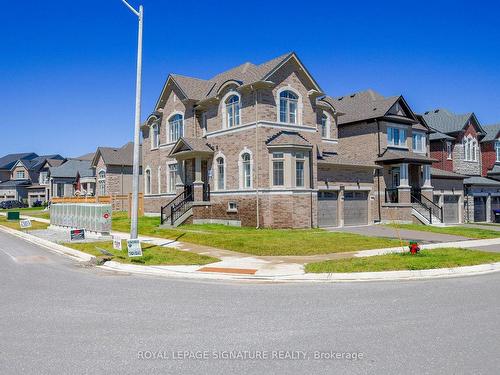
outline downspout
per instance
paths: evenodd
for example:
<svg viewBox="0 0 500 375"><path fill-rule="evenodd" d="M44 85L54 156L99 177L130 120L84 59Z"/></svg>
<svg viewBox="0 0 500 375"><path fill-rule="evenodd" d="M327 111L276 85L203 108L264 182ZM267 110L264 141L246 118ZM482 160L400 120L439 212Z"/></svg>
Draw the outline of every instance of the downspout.
<svg viewBox="0 0 500 375"><path fill-rule="evenodd" d="M378 200L377 198L378 204L378 217L380 223L381 221L381 202L380 181L380 176L381 172L380 169L377 169L377 175L378 195ZM375 120L377 127L378 147L378 152L377 154L379 158L381 156L380 133L380 125L377 118Z"/></svg>
<svg viewBox="0 0 500 375"><path fill-rule="evenodd" d="M318 154L317 147L317 145L313 147L311 154L309 157L309 166L310 186L310 226L312 229L313 225L313 190L314 186L313 171L313 157Z"/></svg>
<svg viewBox="0 0 500 375"><path fill-rule="evenodd" d="M256 195L255 194L256 202L256 229L260 228L260 218L259 195L259 165L258 161L259 153L258 145L259 147L258 136L258 92L254 88L252 84L251 88L254 92L255 110L255 163L254 167L255 175L255 181L256 187L255 191Z"/></svg>

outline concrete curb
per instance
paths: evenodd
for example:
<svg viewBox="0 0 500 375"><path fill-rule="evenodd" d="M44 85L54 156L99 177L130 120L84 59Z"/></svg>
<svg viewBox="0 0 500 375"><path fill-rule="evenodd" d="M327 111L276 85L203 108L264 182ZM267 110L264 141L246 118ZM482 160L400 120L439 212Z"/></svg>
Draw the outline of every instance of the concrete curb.
<svg viewBox="0 0 500 375"><path fill-rule="evenodd" d="M0 231L11 234L20 238L26 241L45 248L53 252L63 255L71 257L71 258L81 262L89 262L95 260L96 258L95 256L73 249L64 246L38 237L30 234L3 226L0 225Z"/></svg>
<svg viewBox="0 0 500 375"><path fill-rule="evenodd" d="M460 277L481 275L500 271L500 262L470 266L423 270L405 271L370 272L348 273L307 273L291 275L240 275L217 273L205 273L189 271L184 268L187 266L140 266L120 263L112 261L108 261L103 265L98 267L105 269L119 272L176 278L188 278L202 280L234 280L245 281L288 282L351 282L384 281L423 280L427 279Z"/></svg>

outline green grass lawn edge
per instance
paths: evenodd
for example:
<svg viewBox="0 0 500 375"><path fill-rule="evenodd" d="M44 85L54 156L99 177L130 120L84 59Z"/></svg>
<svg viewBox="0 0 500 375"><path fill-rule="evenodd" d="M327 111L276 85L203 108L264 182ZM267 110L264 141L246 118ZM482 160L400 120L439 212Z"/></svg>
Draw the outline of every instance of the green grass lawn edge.
<svg viewBox="0 0 500 375"><path fill-rule="evenodd" d="M461 225L444 227L432 226L420 224L398 224L394 223L385 225L394 228L409 230L438 233L443 234L454 235L474 239L485 239L500 238L500 231L491 230L479 228L475 228L460 226Z"/></svg>
<svg viewBox="0 0 500 375"><path fill-rule="evenodd" d="M369 257L340 259L336 260L331 260L307 264L305 268L306 273L342 273L396 271L405 270L417 270L458 267L500 262L500 253L486 252L474 250L457 248L441 248L443 249L421 250L419 254L413 255L408 252L388 254Z"/></svg>
<svg viewBox="0 0 500 375"><path fill-rule="evenodd" d="M97 242L88 242L64 243L63 245L70 248L87 253L106 260L111 260L126 264L147 265L203 265L221 261L217 258L176 249L172 247L164 247L145 243L141 243L143 254L141 257L128 257L127 250L126 241L122 241L122 250L114 250L111 241L101 241ZM110 255L105 253L100 250L101 249L113 255Z"/></svg>

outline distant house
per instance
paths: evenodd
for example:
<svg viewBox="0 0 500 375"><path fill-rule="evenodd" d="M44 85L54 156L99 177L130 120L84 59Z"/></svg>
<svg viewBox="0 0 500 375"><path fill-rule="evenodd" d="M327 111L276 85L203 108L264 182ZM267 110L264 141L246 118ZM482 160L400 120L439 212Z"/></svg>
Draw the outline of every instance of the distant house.
<svg viewBox="0 0 500 375"><path fill-rule="evenodd" d="M133 143L130 142L119 148L107 147L98 147L92 160L91 165L95 172L96 180L96 195L100 196L107 195L124 195L132 192L133 155ZM142 191L142 183L139 183L140 189ZM140 175L142 173L140 168Z"/></svg>
<svg viewBox="0 0 500 375"><path fill-rule="evenodd" d="M91 196L95 194L95 187L96 181L94 169L91 166L91 161L87 160L74 159L70 159L61 165L49 168L49 180L51 195L51 197L69 197L77 195L89 195Z"/></svg>
<svg viewBox="0 0 500 375"><path fill-rule="evenodd" d="M31 206L35 201L46 202L50 197L49 193L47 175L49 167L59 165L66 160L58 154L40 156L35 153L21 153L19 154L10 154L0 158L0 201L7 200L18 200L26 202Z"/></svg>

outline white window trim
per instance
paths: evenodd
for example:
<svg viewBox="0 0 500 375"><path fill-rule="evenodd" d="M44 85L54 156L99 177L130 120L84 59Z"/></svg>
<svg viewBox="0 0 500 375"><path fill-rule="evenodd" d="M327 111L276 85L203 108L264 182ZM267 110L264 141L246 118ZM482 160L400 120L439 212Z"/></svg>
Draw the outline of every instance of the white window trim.
<svg viewBox="0 0 500 375"><path fill-rule="evenodd" d="M276 107L277 123L281 124L296 125L302 125L303 121L302 122L303 110L303 100L302 96L299 91L295 89L292 86L288 85L282 87L276 91L276 98L275 96ZM294 93L298 97L297 102L297 123L283 122L280 121L280 103L281 105L280 94L284 91L290 91Z"/></svg>
<svg viewBox="0 0 500 375"><path fill-rule="evenodd" d="M151 150L154 150L159 148L160 142L160 137L159 124L156 122L150 125L151 143ZM156 144L154 144L154 130L156 127L157 131Z"/></svg>
<svg viewBox="0 0 500 375"><path fill-rule="evenodd" d="M425 154L427 151L427 138L426 133L421 131L417 131L413 130L412 133L412 151L416 153L418 153ZM413 136L416 135L420 135L422 138L422 150L415 150L413 147Z"/></svg>
<svg viewBox="0 0 500 375"><path fill-rule="evenodd" d="M106 169L100 169L97 174L97 184L99 195L106 195L106 172L107 174ZM101 191L101 186L100 182L104 182L104 192ZM101 173L104 173L104 177L100 177Z"/></svg>
<svg viewBox="0 0 500 375"><path fill-rule="evenodd" d="M150 195L152 194L151 190L152 186L152 181L151 168L148 166L147 166L144 172L144 194L146 195ZM148 184L147 177L148 173L146 172L149 172L149 179L150 177L149 186L149 192L148 189Z"/></svg>
<svg viewBox="0 0 500 375"><path fill-rule="evenodd" d="M287 157L287 153L288 154L290 158L290 153L288 152L283 151L279 150L272 150L270 154L271 158L270 169L270 184L271 188L275 188L282 189L286 187L287 187L287 160L286 162ZM279 185L276 185L274 179L274 162L276 161L282 161L283 165L283 184ZM283 155L282 158L275 158L274 155L276 153L280 153ZM288 186L289 189L291 187L289 186Z"/></svg>
<svg viewBox="0 0 500 375"><path fill-rule="evenodd" d="M408 133L409 127L396 124L389 124L391 125L386 125L386 136L387 146L393 148L397 148L408 149ZM394 129L396 128L400 130L404 130L405 132L405 140L404 144L395 145L395 144L389 142L389 128L393 128Z"/></svg>
<svg viewBox="0 0 500 375"><path fill-rule="evenodd" d="M322 116L322 118L324 114L326 117L326 135L328 136L324 137L321 133L322 129L322 124L319 124L319 131L322 139L325 140L330 140L332 139L331 134L332 117L328 112L324 111L323 111Z"/></svg>
<svg viewBox="0 0 500 375"><path fill-rule="evenodd" d="M217 191L223 191L227 189L227 160L225 156L222 152L219 151L214 157L213 161L214 169L213 167L214 173L213 172L214 177L214 190ZM224 162L224 172L223 189L219 189L219 170L218 165L216 160L220 158L222 158Z"/></svg>
<svg viewBox="0 0 500 375"><path fill-rule="evenodd" d="M495 141L495 147L496 159L495 159L497 163L500 162L500 156L499 158L500 150L500 139L499 139Z"/></svg>
<svg viewBox="0 0 500 375"><path fill-rule="evenodd" d="M161 175L162 167L160 166L158 167L157 176L157 189L158 187L157 193L160 194L161 194L161 180L162 182Z"/></svg>
<svg viewBox="0 0 500 375"><path fill-rule="evenodd" d="M463 160L467 162L478 162L479 158L480 158L479 153L479 148L477 139L469 134L463 139L463 149L464 153Z"/></svg>
<svg viewBox="0 0 500 375"><path fill-rule="evenodd" d="M222 129L232 129L234 128L242 125L242 117L241 119L242 108L241 95L235 90L229 90L223 97L220 102L222 107L221 106L222 120ZM232 127L228 127L226 102L229 97L233 96L233 95L237 96L239 101L239 115L240 121L239 119L239 124Z"/></svg>
<svg viewBox="0 0 500 375"><path fill-rule="evenodd" d="M253 187L253 178L254 162L253 155L252 151L245 146L243 150L239 153L238 157L239 179L239 188L243 190L250 189L254 188ZM244 176L243 161L242 156L247 152L250 156L250 185L249 187L245 187L244 180Z"/></svg>
<svg viewBox="0 0 500 375"><path fill-rule="evenodd" d="M171 137L170 120L173 116L177 115L181 115L182 117L182 133L180 137L183 137L185 133L185 117L184 112L178 111L172 111L167 117L166 125L167 133L167 139L168 139L167 143L174 143L178 140L173 140Z"/></svg>

